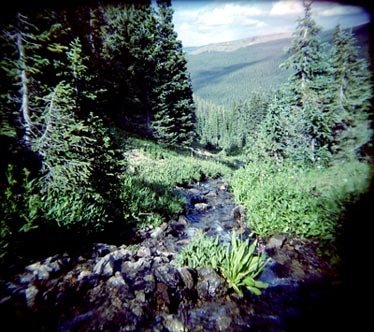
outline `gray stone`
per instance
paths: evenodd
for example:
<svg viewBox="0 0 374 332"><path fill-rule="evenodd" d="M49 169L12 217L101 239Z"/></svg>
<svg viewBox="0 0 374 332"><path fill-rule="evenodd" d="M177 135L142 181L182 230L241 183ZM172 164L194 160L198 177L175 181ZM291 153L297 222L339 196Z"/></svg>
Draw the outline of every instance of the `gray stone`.
<svg viewBox="0 0 374 332"><path fill-rule="evenodd" d="M206 194L206 197L212 198L217 197L217 192L214 190L210 191Z"/></svg>
<svg viewBox="0 0 374 332"><path fill-rule="evenodd" d="M25 290L25 294L26 302L28 307L33 307L35 304L36 297L39 291L34 285L32 285Z"/></svg>
<svg viewBox="0 0 374 332"><path fill-rule="evenodd" d="M170 264L166 264L157 267L154 272L155 278L160 282L166 285L171 288L175 288L179 286L181 283L181 277L177 268L177 267L174 266Z"/></svg>
<svg viewBox="0 0 374 332"><path fill-rule="evenodd" d="M194 280L194 279L189 269L185 267L181 267L183 268L179 268L179 273L182 279L185 286L186 287L190 289L192 289L193 288L195 283Z"/></svg>
<svg viewBox="0 0 374 332"><path fill-rule="evenodd" d="M225 294L226 290L226 284L225 280L221 277L213 270L209 268L202 268L198 270L198 282L196 287L200 299L208 299L221 296Z"/></svg>
<svg viewBox="0 0 374 332"><path fill-rule="evenodd" d="M107 282L108 285L114 287L118 287L125 286L126 284L120 272L116 272L114 276L110 277Z"/></svg>
<svg viewBox="0 0 374 332"><path fill-rule="evenodd" d="M266 246L269 249L274 249L272 248L279 249L283 246L283 245L287 238L286 235L282 234L278 234L273 236L269 239L269 240Z"/></svg>
<svg viewBox="0 0 374 332"><path fill-rule="evenodd" d="M28 284L34 281L35 280L35 276L34 274L26 273L21 275L20 275L18 279L19 283L24 284Z"/></svg>
<svg viewBox="0 0 374 332"><path fill-rule="evenodd" d="M195 209L199 212L206 212L209 208L210 206L206 203L198 203L194 204Z"/></svg>
<svg viewBox="0 0 374 332"><path fill-rule="evenodd" d="M107 254L107 255L103 257L98 261L94 267L93 272L104 277L109 277L113 275L114 271L113 266L114 268L114 259L112 255L111 254Z"/></svg>
<svg viewBox="0 0 374 332"><path fill-rule="evenodd" d="M93 245L93 249L96 254L100 257L102 257L106 255L115 250L116 250L116 246L112 245L109 245L104 243L96 243Z"/></svg>
<svg viewBox="0 0 374 332"><path fill-rule="evenodd" d="M92 272L87 270L82 270L79 274L77 278L78 281L84 280L83 279L88 277L92 275Z"/></svg>
<svg viewBox="0 0 374 332"><path fill-rule="evenodd" d="M166 315L164 318L163 324L167 331L172 332L176 332L187 331L185 327L181 321L174 315L168 314L170 315Z"/></svg>
<svg viewBox="0 0 374 332"><path fill-rule="evenodd" d="M178 223L183 225L187 225L188 224L188 220L187 219L184 215L180 215L178 218Z"/></svg>
<svg viewBox="0 0 374 332"><path fill-rule="evenodd" d="M139 257L147 257L151 256L151 252L150 248L142 246L138 249L136 256L137 255Z"/></svg>
<svg viewBox="0 0 374 332"><path fill-rule="evenodd" d="M148 295L153 294L156 288L156 283L155 278L152 274L148 274L143 277L144 276L138 276L138 277L134 282L132 286L133 291L134 290L140 290L146 295Z"/></svg>
<svg viewBox="0 0 374 332"><path fill-rule="evenodd" d="M140 272L141 272L150 268L151 263L143 258L141 258L134 262L128 261L123 262L121 268L121 272L124 276L126 278L130 280L134 280Z"/></svg>
<svg viewBox="0 0 374 332"><path fill-rule="evenodd" d="M49 279L50 273L52 270L52 268L47 265L41 264L40 262L36 262L36 263L30 265L26 267L26 270L33 273L34 276L39 280L45 280Z"/></svg>
<svg viewBox="0 0 374 332"><path fill-rule="evenodd" d="M161 237L163 233L163 231L161 227L157 227L151 232L150 237L156 239L162 238Z"/></svg>
<svg viewBox="0 0 374 332"><path fill-rule="evenodd" d="M200 190L193 188L192 188L188 190L188 194L191 196L200 196L201 194Z"/></svg>

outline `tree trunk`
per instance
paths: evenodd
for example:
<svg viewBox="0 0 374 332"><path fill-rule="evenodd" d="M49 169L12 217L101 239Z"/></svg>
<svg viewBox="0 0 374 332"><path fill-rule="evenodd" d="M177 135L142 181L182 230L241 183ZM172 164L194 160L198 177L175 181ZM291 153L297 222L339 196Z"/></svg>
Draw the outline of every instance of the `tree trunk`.
<svg viewBox="0 0 374 332"><path fill-rule="evenodd" d="M23 142L27 148L31 149L32 122L30 118L29 99L28 80L26 70L26 60L25 51L23 43L22 36L21 32L18 32L16 36L17 42L17 46L19 57L19 77L21 85L20 93L22 102L21 103L20 113L22 126L23 126Z"/></svg>

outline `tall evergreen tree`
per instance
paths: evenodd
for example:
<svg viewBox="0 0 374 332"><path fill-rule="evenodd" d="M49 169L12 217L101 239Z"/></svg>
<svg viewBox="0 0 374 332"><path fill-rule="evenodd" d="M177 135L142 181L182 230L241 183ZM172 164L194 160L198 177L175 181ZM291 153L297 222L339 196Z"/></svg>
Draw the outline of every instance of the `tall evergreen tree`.
<svg viewBox="0 0 374 332"><path fill-rule="evenodd" d="M158 62L156 67L155 78L153 93L153 107L155 114L153 124L156 133L156 137L163 143L171 145L187 145L192 143L195 137L195 116L191 82L187 70L181 42L177 40L177 36L172 22L173 12L170 1L158 1L158 55L157 53Z"/></svg>
<svg viewBox="0 0 374 332"><path fill-rule="evenodd" d="M284 116L293 117L296 121L290 119L289 123L297 123L297 126L292 130L296 136L303 137L303 141L308 145L308 153L304 155L311 161L314 162L321 159L326 160L330 159L329 147L332 140L331 131L333 124L331 111L328 107L331 100L329 93L329 72L328 63L326 55L326 45L322 43L319 35L320 29L312 18L312 1L304 1L304 17L299 19L291 46L289 50L289 58L282 66L292 71L288 81L283 88L283 97L279 100L285 100L292 110ZM303 119L303 126L300 125L299 119Z"/></svg>
<svg viewBox="0 0 374 332"><path fill-rule="evenodd" d="M357 157L360 148L369 141L372 133L370 129L368 111L371 105L370 101L372 97L372 88L370 78L370 72L366 60L359 58L355 39L350 31L343 30L338 25L334 31L333 42L330 55L331 79L332 102L330 106L334 115L335 124L333 130L334 140L332 148L333 153L345 158Z"/></svg>

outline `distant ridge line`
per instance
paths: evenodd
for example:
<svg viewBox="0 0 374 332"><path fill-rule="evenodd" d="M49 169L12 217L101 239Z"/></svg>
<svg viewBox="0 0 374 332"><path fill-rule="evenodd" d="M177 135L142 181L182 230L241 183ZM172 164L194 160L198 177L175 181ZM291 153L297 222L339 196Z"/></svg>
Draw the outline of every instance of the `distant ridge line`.
<svg viewBox="0 0 374 332"><path fill-rule="evenodd" d="M287 32L285 33L279 33L264 35L255 36L237 40L210 44L199 47L194 47L192 51L187 52L192 55L197 55L206 52L230 52L253 45L283 39L291 38L292 34Z"/></svg>

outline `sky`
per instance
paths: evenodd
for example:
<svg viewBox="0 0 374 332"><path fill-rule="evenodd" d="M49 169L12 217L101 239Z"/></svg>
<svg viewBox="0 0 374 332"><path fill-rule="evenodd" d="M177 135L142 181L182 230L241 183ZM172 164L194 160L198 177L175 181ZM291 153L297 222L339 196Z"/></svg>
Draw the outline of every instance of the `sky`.
<svg viewBox="0 0 374 332"><path fill-rule="evenodd" d="M199 46L245 38L253 36L284 32L294 32L297 18L303 15L302 0L278 0L274 1L268 0L243 0L239 1L219 0L204 1L200 0L175 0L171 2L174 10L174 21L175 29L178 35L178 39L182 41L184 47ZM343 27L349 27L369 22L371 16L364 7L344 4L339 2L315 1L312 6L312 14L317 23L325 30L332 29L339 23Z"/></svg>

